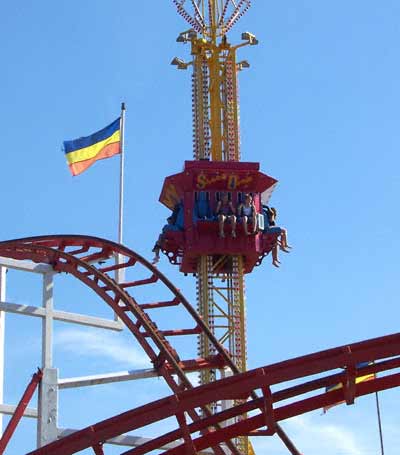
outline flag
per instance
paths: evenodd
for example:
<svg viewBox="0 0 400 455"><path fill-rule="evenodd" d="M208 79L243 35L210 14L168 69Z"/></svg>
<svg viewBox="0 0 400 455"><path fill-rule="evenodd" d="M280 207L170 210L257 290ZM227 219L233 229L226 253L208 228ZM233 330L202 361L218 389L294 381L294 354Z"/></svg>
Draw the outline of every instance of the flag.
<svg viewBox="0 0 400 455"><path fill-rule="evenodd" d="M358 376L355 381L356 385L362 382L364 382L375 379L376 377L375 373L373 373L366 375L362 376ZM329 392L341 389L343 386L341 382L337 384L326 388L326 392ZM335 406L346 402L344 400L334 404L323 407L323 413L325 413L331 408ZM357 369L360 368L367 366L372 364L372 362L362 362L358 364L357 365Z"/></svg>
<svg viewBox="0 0 400 455"><path fill-rule="evenodd" d="M95 161L111 157L120 153L121 130L120 123L120 117L113 122L101 130L89 136L63 142L67 163L70 169L71 173L75 176L83 172L92 165Z"/></svg>

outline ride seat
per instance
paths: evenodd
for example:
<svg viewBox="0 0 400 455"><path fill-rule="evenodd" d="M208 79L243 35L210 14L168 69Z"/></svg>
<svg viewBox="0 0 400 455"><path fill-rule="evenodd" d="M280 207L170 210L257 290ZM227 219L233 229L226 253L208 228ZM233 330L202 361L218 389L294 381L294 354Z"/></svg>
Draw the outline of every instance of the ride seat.
<svg viewBox="0 0 400 455"><path fill-rule="evenodd" d="M201 191L197 194L197 198L195 202L193 214L193 220L196 224L198 220L203 220L210 221L214 220L207 193L203 191Z"/></svg>
<svg viewBox="0 0 400 455"><path fill-rule="evenodd" d="M184 211L183 204L180 203L178 206L177 210L176 219L174 224L179 230L183 230L184 228Z"/></svg>

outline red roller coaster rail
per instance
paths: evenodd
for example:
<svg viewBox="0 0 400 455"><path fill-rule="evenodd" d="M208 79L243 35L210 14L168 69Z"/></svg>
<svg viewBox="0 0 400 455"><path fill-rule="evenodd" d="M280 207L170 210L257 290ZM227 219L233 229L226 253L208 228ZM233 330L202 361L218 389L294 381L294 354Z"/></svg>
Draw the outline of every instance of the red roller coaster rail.
<svg viewBox="0 0 400 455"><path fill-rule="evenodd" d="M123 455L142 455L150 453L168 443L183 439L184 443L163 453L170 455L180 455L193 454L240 435L258 436L263 435L273 435L276 431L277 422L317 409L334 404L343 400L348 404L353 404L356 397L400 386L400 373L387 373L391 370L400 367L400 333L328 350L263 367L206 385L178 393L103 421L30 453L29 455L46 455L50 454L63 455L73 454L87 448L102 444L109 439L167 418L175 416L179 425L176 430L156 437L151 441L136 448L123 452ZM203 407L219 399L249 400L244 403L214 415L206 416L195 422L188 424L183 416L196 408ZM344 372L332 374L291 387L272 392L270 387L289 381L327 372L344 367ZM386 372L386 375L367 382L356 384L355 377ZM340 382L344 384L343 388L330 392L325 392L306 397L301 397ZM249 413L252 413L245 419L227 426L222 425L227 420ZM375 363L358 369L356 364L373 359ZM218 423L222 424L217 430L206 433L201 433ZM278 403L289 398L293 401L278 407L274 407ZM258 398L253 398L253 394L258 388L263 394ZM201 436L194 436L195 432L200 432Z"/></svg>
<svg viewBox="0 0 400 455"><path fill-rule="evenodd" d="M400 385L400 374L387 372L400 366L400 334L392 335L321 352L275 364L240 374L228 355L194 309L173 284L144 258L124 246L96 237L72 235L36 237L0 242L0 256L21 260L50 264L56 272L65 272L74 276L91 288L109 305L135 337L150 359L159 375L163 376L174 395L114 417L72 434L35 451L30 454L70 454L92 447L96 454L103 453L102 444L111 438L172 416L176 417L178 428L170 433L155 437L152 441L123 453L136 455L149 453L170 442L179 441L179 446L164 453L171 455L190 454L211 447L215 454L221 455L225 452L220 444L224 443L233 454L241 455L230 439L243 435L271 435L277 433L291 453L299 455L298 451L279 425L279 421L344 400L351 405L356 397ZM217 355L206 359L181 359L169 338L199 334L203 332L215 347ZM189 328L159 330L156 323L157 308L180 307L192 318L194 326ZM186 373L194 370L229 367L235 376L195 388ZM133 295L133 290L150 285L162 282L171 292L171 300L138 304ZM148 278L118 284L110 275L119 269L133 269L139 264L149 271ZM271 391L271 387L289 381L327 373L342 367L343 372L332 374L276 391ZM242 400L240 404L212 416L207 405L219 400ZM378 372L386 375L364 383L356 384L355 377ZM344 385L341 389L328 393L316 391L340 382ZM109 264L108 260L118 256L123 260L118 264ZM232 418L245 415L250 414L236 423L228 422ZM274 404L289 399L290 403L278 407ZM361 362L373 362L366 367L356 368ZM190 417L191 422L186 422L185 413ZM255 392L261 389L261 397ZM305 393L315 395L303 397Z"/></svg>

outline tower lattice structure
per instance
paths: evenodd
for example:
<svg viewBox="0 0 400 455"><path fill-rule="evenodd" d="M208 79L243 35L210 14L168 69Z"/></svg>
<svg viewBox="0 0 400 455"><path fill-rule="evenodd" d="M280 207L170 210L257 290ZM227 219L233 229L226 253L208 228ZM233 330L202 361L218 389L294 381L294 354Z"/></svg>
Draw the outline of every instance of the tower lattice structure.
<svg viewBox="0 0 400 455"><path fill-rule="evenodd" d="M247 62L237 62L237 48L258 43L254 36L248 33L242 35L244 42L237 45L230 45L226 35L251 5L250 0L206 0L196 1L174 0L178 12L193 27L179 36L177 41L190 43L192 60L189 64L177 59L173 62L181 69L192 67L193 159L200 160L235 162L240 161L240 119L237 75L239 70L248 66ZM241 255L205 255L198 258L196 278L198 311L220 342L227 350L240 371L247 371L246 322L246 307L243 259ZM198 356L205 358L215 355L214 348L203 335L199 335L198 346ZM200 373L200 384L212 382L225 373L214 370L205 370ZM238 449L244 454L251 454L253 450L246 437L242 437L237 440ZM225 404L215 404L214 412L220 406Z"/></svg>

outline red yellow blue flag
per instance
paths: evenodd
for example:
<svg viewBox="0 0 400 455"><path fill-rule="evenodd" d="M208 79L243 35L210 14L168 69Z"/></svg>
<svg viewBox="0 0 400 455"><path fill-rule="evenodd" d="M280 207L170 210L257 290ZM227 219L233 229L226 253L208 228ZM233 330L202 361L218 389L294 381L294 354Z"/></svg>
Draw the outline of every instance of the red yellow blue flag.
<svg viewBox="0 0 400 455"><path fill-rule="evenodd" d="M79 138L74 140L64 141L64 150L68 165L73 176L78 175L86 170L96 161L114 156L115 155L121 153L120 147L121 137L120 117L113 122L101 130L89 136Z"/></svg>

